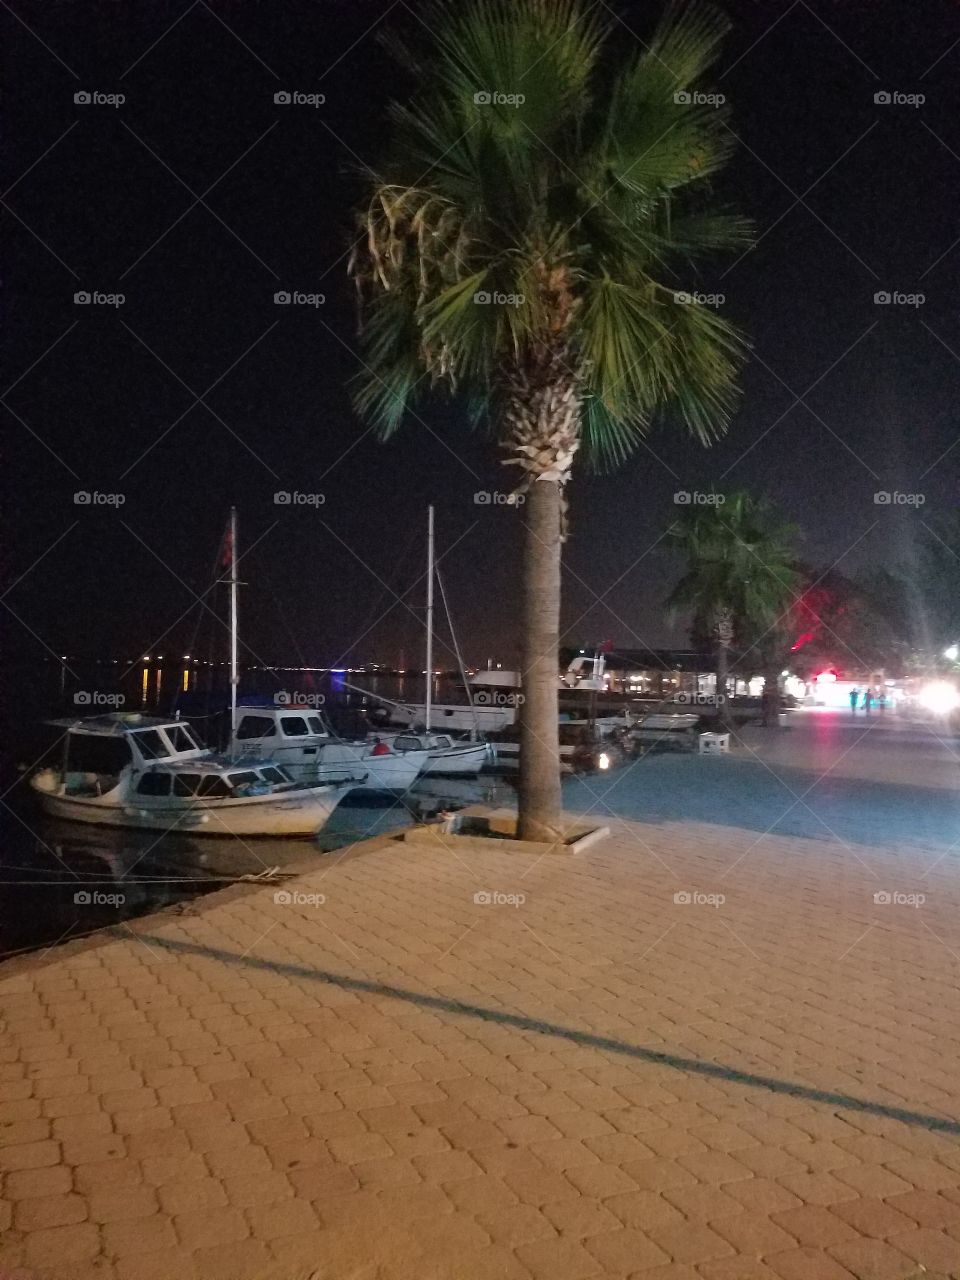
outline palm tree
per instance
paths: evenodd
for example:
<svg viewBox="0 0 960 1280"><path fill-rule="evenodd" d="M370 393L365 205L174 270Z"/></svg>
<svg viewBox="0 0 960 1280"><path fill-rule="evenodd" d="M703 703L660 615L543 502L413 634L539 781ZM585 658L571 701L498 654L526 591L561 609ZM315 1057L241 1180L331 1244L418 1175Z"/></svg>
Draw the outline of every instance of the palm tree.
<svg viewBox="0 0 960 1280"><path fill-rule="evenodd" d="M716 308L689 300L697 285L690 261L746 242L746 222L714 205L710 182L732 150L723 104L705 100L705 80L728 24L712 9L686 6L669 11L644 51L616 57L623 42L583 0L451 0L435 5L422 26L430 31L425 50L393 41L392 49L417 83L419 99L392 108L392 141L368 184L350 268L361 298L364 367L356 382L356 407L388 438L436 391L460 398L470 421L492 430L524 493L521 748L518 833L524 838L555 838L561 813L557 709L561 547L566 527L566 488L576 456L603 468L621 463L644 436L656 411L671 407L687 430L706 445L725 430L734 402L744 342Z"/></svg>
<svg viewBox="0 0 960 1280"><path fill-rule="evenodd" d="M781 661L776 636L787 621L801 581L793 547L798 531L791 525L779 523L768 504L739 491L707 506L688 507L672 528L671 536L679 543L688 566L667 602L671 609L692 608L696 625L712 634L716 657L717 718L721 726L729 725L726 702L730 649L736 638L760 649L765 667L764 723L775 724L779 705L779 672Z"/></svg>

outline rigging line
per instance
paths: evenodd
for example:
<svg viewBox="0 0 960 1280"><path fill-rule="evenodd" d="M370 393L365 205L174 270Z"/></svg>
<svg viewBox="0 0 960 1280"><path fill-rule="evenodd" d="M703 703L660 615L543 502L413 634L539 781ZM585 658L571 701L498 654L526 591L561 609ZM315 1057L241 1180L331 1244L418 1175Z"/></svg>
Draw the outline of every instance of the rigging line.
<svg viewBox="0 0 960 1280"><path fill-rule="evenodd" d="M393 603L383 616L384 617L403 600L410 588L405 591L395 590L391 587L391 582L399 582L401 578L401 571L415 544L419 542L419 533L415 530L411 530L397 558L391 575L386 576L372 607L368 610L358 634L365 635L382 610L382 603L388 592L394 596Z"/></svg>
<svg viewBox="0 0 960 1280"><path fill-rule="evenodd" d="M206 590L198 599L194 607L197 609L197 619L189 647L189 651L191 655L195 652L199 633L204 617L203 600L217 586L220 576L218 572L220 563L223 542L221 537L215 554L213 570L213 578ZM171 715L177 712L182 691L182 678L172 703ZM209 694L206 706L209 707Z"/></svg>
<svg viewBox="0 0 960 1280"><path fill-rule="evenodd" d="M474 736L479 739L479 722L476 712L471 687L468 680L456 632L449 607L442 577L438 564L434 570L449 628L458 664L461 679L465 689L474 723Z"/></svg>

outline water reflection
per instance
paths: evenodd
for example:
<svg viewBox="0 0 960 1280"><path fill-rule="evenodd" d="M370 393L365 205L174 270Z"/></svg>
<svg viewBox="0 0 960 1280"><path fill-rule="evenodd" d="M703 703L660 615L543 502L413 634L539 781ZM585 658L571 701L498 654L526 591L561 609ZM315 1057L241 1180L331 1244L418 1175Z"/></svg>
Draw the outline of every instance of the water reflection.
<svg viewBox="0 0 960 1280"><path fill-rule="evenodd" d="M19 824L0 851L0 867L5 891L0 902L0 956L54 945L215 890L268 869L307 863L367 838L400 830L440 811L476 803L509 804L512 793L497 777L475 779L423 779L402 799L385 793L352 792L342 801L321 833L312 840L215 838L93 827L42 817L19 784Z"/></svg>

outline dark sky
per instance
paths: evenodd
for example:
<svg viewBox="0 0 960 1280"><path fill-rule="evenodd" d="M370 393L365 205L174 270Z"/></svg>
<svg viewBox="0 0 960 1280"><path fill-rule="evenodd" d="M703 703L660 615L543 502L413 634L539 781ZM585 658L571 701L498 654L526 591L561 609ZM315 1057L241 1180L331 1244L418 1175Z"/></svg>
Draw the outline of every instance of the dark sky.
<svg viewBox="0 0 960 1280"><path fill-rule="evenodd" d="M516 513L473 504L473 492L510 487L491 442L470 434L453 409L428 413L391 444L379 444L351 412L344 382L357 369L355 318L344 258L359 159L375 160L383 138L385 100L406 91L374 37L380 27L416 28L418 9L406 0L152 0L148 3L14 0L2 12L10 65L5 213L7 559L7 652L20 659L183 651L195 625L191 591L205 588L230 503L242 513L244 639L266 661L390 660L419 641L414 617L400 607L370 627L421 568L426 503L436 503L440 551L460 540L443 566L468 661L513 657L518 599ZM706 452L664 420L629 466L613 477L579 477L571 488L573 535L566 552L564 621L567 643L663 644L684 637L662 617L677 565L657 542L675 512L674 491L739 486L766 493L806 530L804 557L845 571L910 559L923 520L958 503L960 374L958 266L960 262L960 6L953 0L729 0L733 28L719 78L742 142L723 187L758 224L757 247L700 279L753 338L742 406L725 441ZM649 33L659 6L635 0L600 1L622 50ZM321 509L275 506L277 489L325 494ZM322 308L274 306L281 289L324 293ZM75 505L75 490L124 494L122 508ZM922 508L875 505L876 490L924 494ZM277 90L325 94L323 107L274 105ZM74 305L77 290L125 294L122 307ZM874 304L876 291L926 295L922 306ZM76 91L126 95L123 105L74 104ZM874 103L876 92L926 96L923 105Z"/></svg>

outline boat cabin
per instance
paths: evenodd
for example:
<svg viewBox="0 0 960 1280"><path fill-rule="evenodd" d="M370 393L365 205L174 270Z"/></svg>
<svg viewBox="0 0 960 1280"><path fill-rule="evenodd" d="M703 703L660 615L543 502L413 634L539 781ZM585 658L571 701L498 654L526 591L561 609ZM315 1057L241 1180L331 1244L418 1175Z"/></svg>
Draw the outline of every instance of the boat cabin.
<svg viewBox="0 0 960 1280"><path fill-rule="evenodd" d="M356 774L358 761L363 753L334 735L325 717L314 708L281 706L257 706L248 704L237 707L237 729L229 747L232 759L243 761L268 759L289 769L295 779L323 780L340 777L344 770Z"/></svg>
<svg viewBox="0 0 960 1280"><path fill-rule="evenodd" d="M259 763L255 766L233 768L220 761L197 760L196 762L176 762L149 769L140 774L131 793L131 798L144 799L160 799L213 800L265 795L294 788L296 784L286 770L275 764Z"/></svg>
<svg viewBox="0 0 960 1280"><path fill-rule="evenodd" d="M171 763L200 760L212 754L198 742L191 727L185 723L131 713L115 713L73 720L65 719L50 721L53 726L65 730L61 772L66 794L102 794L116 786L124 770L137 773L160 762Z"/></svg>

